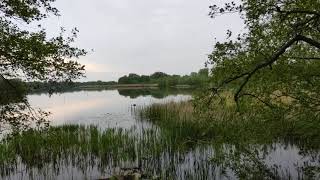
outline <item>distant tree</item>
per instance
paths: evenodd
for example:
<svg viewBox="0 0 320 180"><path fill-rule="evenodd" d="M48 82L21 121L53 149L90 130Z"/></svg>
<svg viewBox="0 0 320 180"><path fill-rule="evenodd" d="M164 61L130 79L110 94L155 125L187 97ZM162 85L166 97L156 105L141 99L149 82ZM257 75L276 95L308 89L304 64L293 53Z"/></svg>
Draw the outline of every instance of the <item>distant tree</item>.
<svg viewBox="0 0 320 180"><path fill-rule="evenodd" d="M143 75L139 76L139 75L132 73L130 73L127 77L126 75L122 77L119 78L118 83L123 84L130 84L143 83L141 84L152 83L157 84L161 87L170 87L178 85L190 85L199 86L205 84L208 80L208 69L204 70L205 69L201 70L202 74L202 75L199 74L195 72L191 73L191 75L186 75L181 77L180 75L169 75L165 73L161 72L156 72L150 75L151 76Z"/></svg>
<svg viewBox="0 0 320 180"><path fill-rule="evenodd" d="M15 85L8 80L14 78L34 79L44 81L70 81L83 75L84 71L84 66L75 61L70 59L79 57L86 54L86 50L75 48L70 45L74 40L77 35L77 29L74 29L70 37L64 37L65 30L62 30L59 36L51 38L47 37L46 30L39 25L37 27L29 25L37 23L50 15L59 16L59 11L51 5L56 0L28 0L24 1L18 0L2 0L0 3L0 79L8 84L9 88L14 90L21 103L9 103L0 106L0 124L10 124L12 128L18 130L27 128L30 121L34 121L39 125L47 120L44 119L48 114L41 111L36 111L30 108L25 98L16 89ZM31 27L32 31L25 30Z"/></svg>
<svg viewBox="0 0 320 180"><path fill-rule="evenodd" d="M209 75L209 69L207 68L202 68L204 69L200 69L198 72L198 75L202 77L208 77Z"/></svg>
<svg viewBox="0 0 320 180"><path fill-rule="evenodd" d="M138 74L131 73L128 75L129 83L130 84L136 84L141 82L140 77Z"/></svg>
<svg viewBox="0 0 320 180"><path fill-rule="evenodd" d="M156 72L151 75L150 76L151 79L157 79L164 78L170 75L167 74L162 72Z"/></svg>
<svg viewBox="0 0 320 180"><path fill-rule="evenodd" d="M128 76L125 75L125 76L120 77L118 81L119 84L128 84L129 83Z"/></svg>
<svg viewBox="0 0 320 180"><path fill-rule="evenodd" d="M150 76L145 75L141 75L140 80L141 82L145 83L149 83L150 81Z"/></svg>
<svg viewBox="0 0 320 180"><path fill-rule="evenodd" d="M190 75L192 77L196 77L198 75L197 72L191 72Z"/></svg>
<svg viewBox="0 0 320 180"><path fill-rule="evenodd" d="M242 4L230 3L226 3L224 7L219 7L215 5L211 6L211 17L232 13L240 13L246 25L247 32L234 36L231 31L227 32L228 38L232 38L224 42L216 42L213 53L209 55L209 59L208 63L212 65L211 73L214 85L211 90L211 95L206 97L214 97L229 88L233 94L235 102L239 105L247 104L247 102L254 101L271 108L279 110L280 108L292 116L299 115L303 111L312 112L314 118L320 111L320 60L320 1L308 0L242 0ZM248 103L252 105L256 103Z"/></svg>

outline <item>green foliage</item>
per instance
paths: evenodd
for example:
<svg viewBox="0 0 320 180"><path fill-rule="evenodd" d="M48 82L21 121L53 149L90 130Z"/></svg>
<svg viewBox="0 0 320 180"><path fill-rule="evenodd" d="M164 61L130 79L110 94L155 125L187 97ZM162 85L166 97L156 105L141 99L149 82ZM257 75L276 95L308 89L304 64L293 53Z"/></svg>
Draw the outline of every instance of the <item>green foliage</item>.
<svg viewBox="0 0 320 180"><path fill-rule="evenodd" d="M77 78L83 74L84 67L75 61L66 59L68 59L81 56L86 54L85 50L72 47L69 43L72 43L77 34L77 29L72 30L72 36L65 38L63 37L64 29L59 36L49 39L44 29L39 26L38 30L33 30L32 32L22 29L16 24L20 23L28 26L29 23L33 22L35 23L47 17L49 14L58 15L58 10L51 6L52 0L37 0L35 1L0 1L0 12L5 15L0 17L0 58L0 74L9 78L21 76L20 72L27 78L46 80L50 79L55 80L67 79L69 80Z"/></svg>
<svg viewBox="0 0 320 180"><path fill-rule="evenodd" d="M12 102L17 102L21 101L24 96L23 95L26 94L27 90L27 87L24 82L23 82L19 79L11 79L7 81L4 80L0 80L0 105L9 104ZM9 86L13 86L16 88L14 89L11 87ZM17 96L17 94L19 94L23 96Z"/></svg>
<svg viewBox="0 0 320 180"><path fill-rule="evenodd" d="M115 85L118 83L114 81L105 82L101 81L76 82L66 81L57 82L53 81L47 81L43 82L39 81L33 81L31 82L25 82L25 86L26 86L29 93L44 92L48 92L49 94L59 92L70 90L78 90L84 87L98 87L96 88L103 87L101 88L110 86Z"/></svg>
<svg viewBox="0 0 320 180"><path fill-rule="evenodd" d="M22 92L12 83L8 79L20 78L44 81L70 81L84 75L84 66L72 59L77 58L86 54L85 50L71 46L77 36L78 30L74 29L69 37L64 37L65 31L62 27L60 36L49 38L47 35L46 30L39 25L34 25L51 15L58 16L58 10L51 5L56 0L34 0L30 1L12 0L1 0L0 6L0 79L7 84L8 90L1 90L0 94L1 96L0 100L5 99L2 97L15 93L20 102L14 101L10 104L7 102L0 102L6 106L0 106L0 123L5 126L5 124L27 128L27 122L37 121L37 124L43 121L48 114L41 111L31 109ZM11 93L7 93L9 90Z"/></svg>
<svg viewBox="0 0 320 180"><path fill-rule="evenodd" d="M198 87L208 83L209 77L209 70L206 68L202 69L201 68L197 74L197 72L193 72L189 75L182 76L178 75L171 75L161 72L156 72L150 75L150 76L146 75L142 75L140 76L136 74L132 74L132 73L127 76L120 77L118 81L119 84L157 84L161 87L169 87L179 85L187 85L194 86Z"/></svg>
<svg viewBox="0 0 320 180"><path fill-rule="evenodd" d="M320 2L311 0L287 0L283 1L275 0L257 1L259 0L242 0L242 4L228 3L223 7L211 6L211 17L236 12L240 13L245 23L247 32L234 37L229 30L227 34L230 39L225 42L217 42L214 47L214 51L209 56L208 64L211 64L212 81L214 85L210 93L212 98L227 89L233 92L234 98L238 105L244 107L249 104L254 105L258 103L263 104L277 111L286 112L288 117L297 116L310 110L319 115L320 93L320 60L320 35L319 31L320 27Z"/></svg>

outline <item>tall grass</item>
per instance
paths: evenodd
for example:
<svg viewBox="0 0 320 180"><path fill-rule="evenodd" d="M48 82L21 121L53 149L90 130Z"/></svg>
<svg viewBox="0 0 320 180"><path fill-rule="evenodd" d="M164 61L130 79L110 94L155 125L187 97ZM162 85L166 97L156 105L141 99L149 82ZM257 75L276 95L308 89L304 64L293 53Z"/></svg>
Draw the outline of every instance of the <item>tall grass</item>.
<svg viewBox="0 0 320 180"><path fill-rule="evenodd" d="M101 166L105 163L113 162L116 165L123 161L134 160L135 153L134 139L129 138L129 132L126 132L120 129L109 129L100 133L99 128L92 126L87 127L75 125L66 125L61 127L52 127L47 131L29 130L13 137L9 137L0 144L0 174L3 176L7 175L15 171L17 164L22 163L29 169L36 168L41 169L52 163L54 167L59 165L59 163L66 164L73 164L83 168L90 167L97 165ZM100 157L100 162L93 161L92 157Z"/></svg>
<svg viewBox="0 0 320 180"><path fill-rule="evenodd" d="M141 119L150 121L159 126L164 134L169 134L182 142L197 142L211 144L215 152L212 158L213 164L223 167L227 167L225 171L232 169L240 179L275 179L290 178L292 174L290 171L285 170L280 167L271 167L266 163L264 159L268 153L267 147L275 147L278 143L286 145L284 146L293 145L298 146L302 154L312 154L319 155L320 135L320 121L312 113L304 117L302 116L298 119L290 119L282 117L280 113L267 111L259 109L253 110L244 114L239 114L237 107L230 103L226 105L218 107L209 111L197 111L191 101L186 101L176 103L172 102L164 104L155 104L140 109L140 115ZM306 162L305 166L302 168L302 172L298 171L298 178L313 178L320 177L320 164L313 165L309 166L310 162Z"/></svg>
<svg viewBox="0 0 320 180"><path fill-rule="evenodd" d="M156 127L143 129L111 129L101 130L94 126L68 125L53 127L46 131L30 130L17 135L13 137L9 137L2 141L0 145L0 177L24 177L16 175L23 174L21 175L31 174L29 179L38 178L42 173L47 175L53 179L62 174L77 169L76 173L83 173L80 177L86 176L85 173L89 174L97 168L99 174L121 174L123 169L129 168L134 169L138 168L143 172L144 178L150 179L155 175L165 178L172 179L188 175L188 176L205 177L209 175L208 163L195 162L201 172L196 173L189 172L191 167L186 168L182 165L187 157L186 154L191 151L189 144L179 138L180 136L172 136L172 133L163 133ZM175 171L180 168L179 174Z"/></svg>
<svg viewBox="0 0 320 180"><path fill-rule="evenodd" d="M137 108L136 114L141 123L150 122L152 127L127 129L110 129L102 130L94 126L68 125L56 127L50 127L48 131L30 130L19 134L13 137L7 137L0 144L0 177L13 177L18 174L30 174L30 180L41 174L53 174L53 180L57 176L76 169L82 173L82 177L93 171L97 171L101 174L109 174L120 173L123 168L139 168L148 180L156 175L163 179L220 179L216 175L236 177L240 179L275 179L279 177L289 177L291 172L281 167L276 168L265 163L264 158L268 156L277 143L281 142L285 147L291 144L297 144L305 157L319 157L319 148L317 143L319 128L315 120L304 121L276 119L276 115L266 119L255 111L244 116L240 116L232 104L215 109L208 112L200 112L195 109L191 101L173 103L159 104ZM312 173L317 169L318 165L314 166L307 160L305 164L296 171L302 172L300 178L305 177L305 170Z"/></svg>
<svg viewBox="0 0 320 180"><path fill-rule="evenodd" d="M255 143L271 143L278 140L295 140L296 144L302 142L317 149L320 144L320 119L315 117L311 112L302 118L296 119L288 119L281 117L280 113L274 112L264 112L257 109L240 115L235 106L230 105L218 107L206 112L197 112L194 108L192 101L185 101L183 102L172 102L164 104L154 104L150 106L141 108L140 113L141 119L146 119L158 125L162 128L167 129L174 132L175 130L179 132L186 138L197 140L201 139L218 141L219 140L228 143L240 142Z"/></svg>

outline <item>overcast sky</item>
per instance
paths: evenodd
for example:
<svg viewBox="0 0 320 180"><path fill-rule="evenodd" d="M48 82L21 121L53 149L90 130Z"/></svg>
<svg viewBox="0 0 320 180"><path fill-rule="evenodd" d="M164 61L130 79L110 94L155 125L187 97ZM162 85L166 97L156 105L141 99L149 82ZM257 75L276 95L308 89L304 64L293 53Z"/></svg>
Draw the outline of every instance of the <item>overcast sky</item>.
<svg viewBox="0 0 320 180"><path fill-rule="evenodd" d="M208 17L209 10L208 6L217 3L223 3L223 0L216 0L212 1L206 0L58 0L54 5L59 9L62 16L58 17L52 17L46 21L45 25L50 33L58 33L60 26L66 27L67 31L76 26L80 31L78 38L75 45L88 50L93 49L88 55L79 59L80 62L86 65L87 78L83 81L96 80L116 80L121 76L131 72L141 74L150 74L156 71L160 71L172 74L178 74L183 75L203 68L208 55L212 50L215 39L223 41L226 37L226 30L230 29L237 32L242 28L243 24L238 15L232 15L222 16L212 19Z"/></svg>

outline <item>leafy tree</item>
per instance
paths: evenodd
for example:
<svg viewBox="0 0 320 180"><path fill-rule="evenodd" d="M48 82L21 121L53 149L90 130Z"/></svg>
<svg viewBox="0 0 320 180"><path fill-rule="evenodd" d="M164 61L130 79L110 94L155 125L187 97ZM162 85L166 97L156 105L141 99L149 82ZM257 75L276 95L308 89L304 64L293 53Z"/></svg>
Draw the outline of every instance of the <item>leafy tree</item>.
<svg viewBox="0 0 320 180"><path fill-rule="evenodd" d="M126 75L124 76L119 78L118 83L121 84L127 84L129 81L127 76Z"/></svg>
<svg viewBox="0 0 320 180"><path fill-rule="evenodd" d="M247 32L234 36L231 31L227 31L228 40L224 42L217 42L214 47L214 51L209 56L208 64L212 65L212 81L214 85L211 89L211 95L206 99L210 101L215 97L227 89L233 93L234 100L238 103L239 107L243 106L249 102L265 106L272 109L282 110L288 113L286 117L298 116L302 112L307 113L311 113L312 117L318 116L320 111L320 70L320 1L308 0L242 0L240 4L232 3L226 3L224 7L210 6L211 10L210 15L213 18L217 16L232 13L239 13L243 19L246 26Z"/></svg>
<svg viewBox="0 0 320 180"><path fill-rule="evenodd" d="M198 71L202 73L198 73L194 72L190 74L190 76L186 75L182 77L179 75L171 75L161 72L156 72L150 75L150 76L146 75L142 75L140 76L136 74L130 73L127 77L126 75L120 78L119 77L118 83L123 84L131 84L144 83L142 84L151 83L158 84L160 88L161 87L169 87L177 85L191 85L199 87L199 86L204 84L207 83L208 79L208 69L201 69L203 70Z"/></svg>
<svg viewBox="0 0 320 180"><path fill-rule="evenodd" d="M45 118L48 114L41 111L31 109L25 97L16 90L17 88L8 79L20 77L27 79L34 79L44 81L50 80L55 81L70 80L75 79L83 75L84 71L84 66L75 61L70 59L79 57L86 54L86 50L75 48L70 45L77 36L77 29L73 29L71 37L64 37L65 30L62 30L59 36L51 38L47 38L46 30L39 25L35 29L34 24L35 24L51 15L55 16L59 16L59 11L51 5L56 0L28 0L24 1L18 0L2 0L0 3L0 77L16 94L20 99L20 103L7 103L0 106L0 118L1 128L6 126L2 124L9 124L16 129L25 129L33 121L39 125L41 122L45 122ZM30 28L32 26L32 31L25 30ZM6 95L2 92L1 96ZM22 27L28 27L23 29Z"/></svg>
<svg viewBox="0 0 320 180"><path fill-rule="evenodd" d="M150 76L145 75L141 75L140 80L140 82L145 83L149 83L150 79Z"/></svg>
<svg viewBox="0 0 320 180"><path fill-rule="evenodd" d="M140 82L141 80L140 81L140 76L136 74L132 73L131 72L128 76L130 85L131 84L135 84Z"/></svg>
<svg viewBox="0 0 320 180"><path fill-rule="evenodd" d="M197 72L191 72L190 75L192 77L196 77L198 75Z"/></svg>
<svg viewBox="0 0 320 180"><path fill-rule="evenodd" d="M209 69L207 68L202 68L204 69L200 69L198 72L198 75L202 77L207 78L209 75Z"/></svg>
<svg viewBox="0 0 320 180"><path fill-rule="evenodd" d="M153 73L150 77L152 79L158 79L163 78L169 76L168 74L161 72L157 72Z"/></svg>

